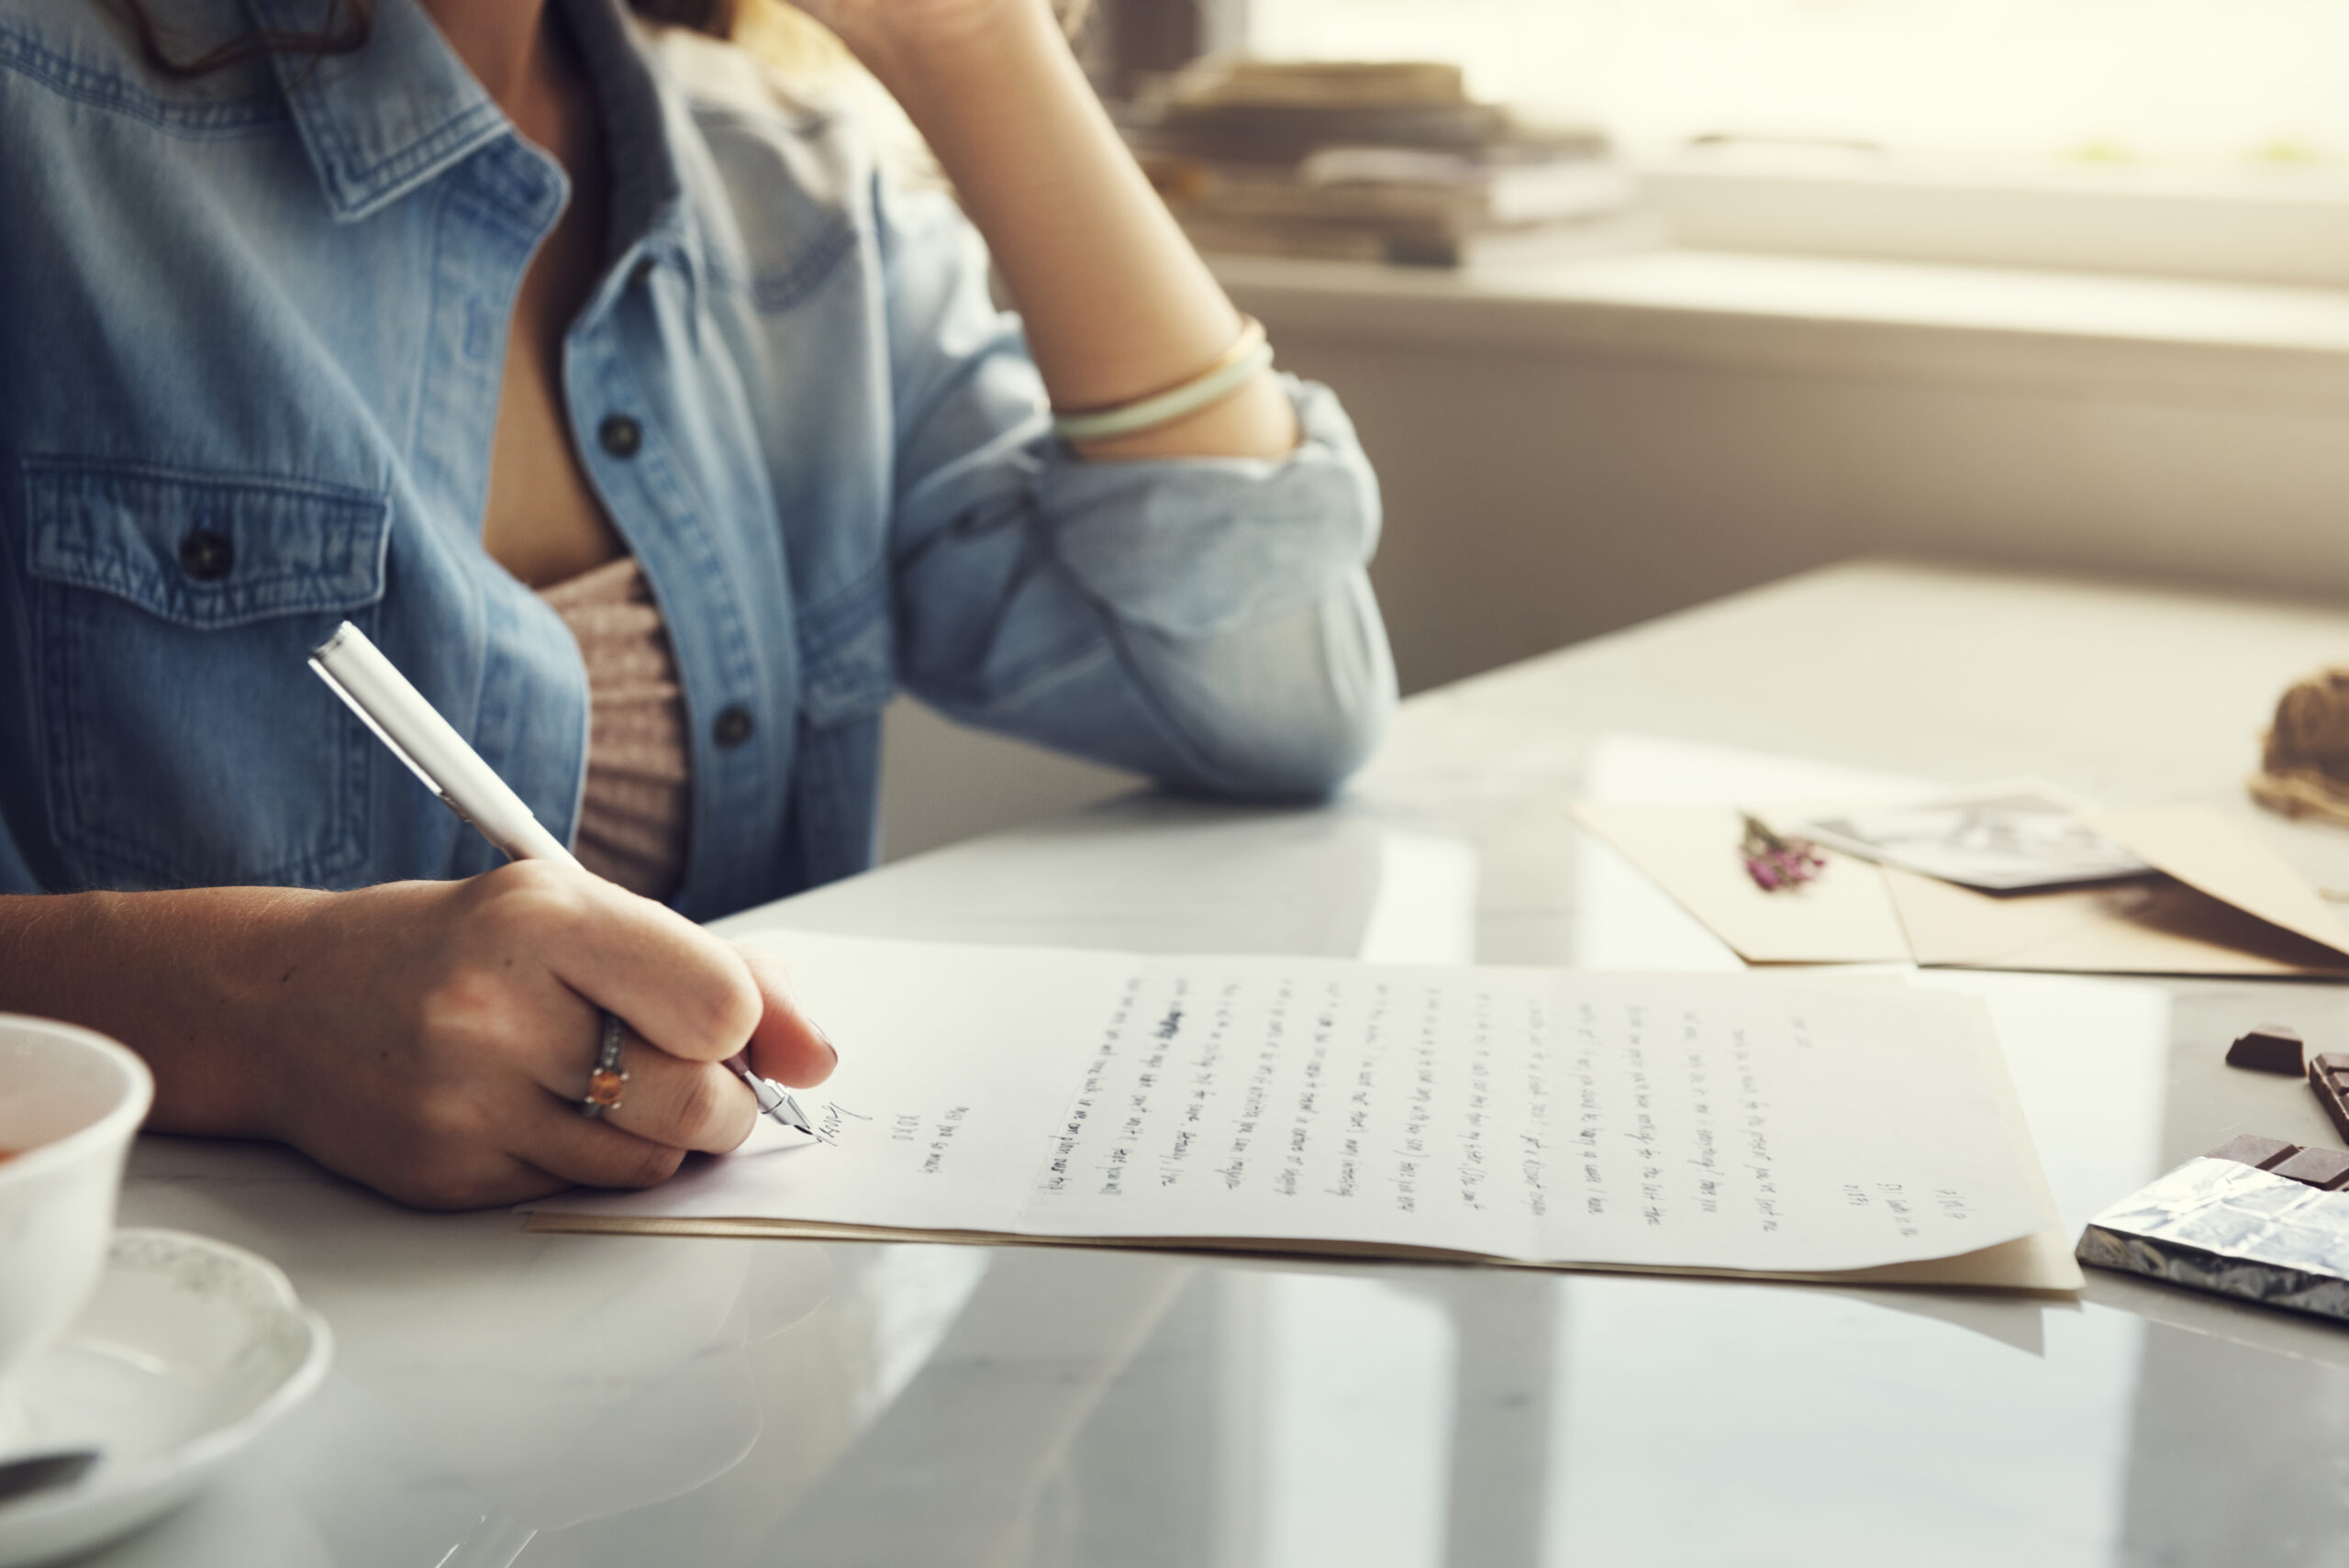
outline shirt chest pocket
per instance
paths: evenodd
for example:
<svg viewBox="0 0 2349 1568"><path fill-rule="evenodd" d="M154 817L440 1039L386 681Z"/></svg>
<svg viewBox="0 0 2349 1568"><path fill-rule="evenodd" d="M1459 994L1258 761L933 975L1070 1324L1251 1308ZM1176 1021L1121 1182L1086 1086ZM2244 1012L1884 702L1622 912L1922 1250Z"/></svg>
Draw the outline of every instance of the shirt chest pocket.
<svg viewBox="0 0 2349 1568"><path fill-rule="evenodd" d="M307 652L346 617L370 630L383 590L390 507L382 494L304 481L39 460L24 464L28 575L32 583L49 808L59 851L80 885L123 887L256 884L348 886L365 864L368 769L365 733L344 722L335 698L306 667Z"/></svg>

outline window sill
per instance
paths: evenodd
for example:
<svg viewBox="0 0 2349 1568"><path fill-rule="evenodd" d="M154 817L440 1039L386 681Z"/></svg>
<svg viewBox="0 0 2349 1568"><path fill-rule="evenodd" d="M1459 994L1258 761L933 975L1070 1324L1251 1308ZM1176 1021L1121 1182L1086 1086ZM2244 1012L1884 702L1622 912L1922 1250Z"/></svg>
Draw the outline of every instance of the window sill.
<svg viewBox="0 0 2349 1568"><path fill-rule="evenodd" d="M1667 249L1537 265L1440 271L1241 256L1210 256L1211 266L1240 304L1275 330L1372 342L1517 354L1666 360L1844 377L1922 378L2080 397L2331 413L2349 412L2349 290L1688 249Z"/></svg>
<svg viewBox="0 0 2349 1568"><path fill-rule="evenodd" d="M2349 182L2329 172L2285 167L2222 172L2058 164L2017 159L1724 146L1643 161L1639 168L1651 202L1679 242L1694 249L2074 272L2329 289L2349 287Z"/></svg>

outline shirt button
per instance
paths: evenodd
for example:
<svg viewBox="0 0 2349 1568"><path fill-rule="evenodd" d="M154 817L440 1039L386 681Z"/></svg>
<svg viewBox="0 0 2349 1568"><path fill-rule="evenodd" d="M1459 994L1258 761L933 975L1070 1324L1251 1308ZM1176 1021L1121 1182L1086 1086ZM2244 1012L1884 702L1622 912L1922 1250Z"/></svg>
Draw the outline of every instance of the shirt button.
<svg viewBox="0 0 2349 1568"><path fill-rule="evenodd" d="M598 439L605 450L615 457L625 459L634 456L641 447L642 430L638 420L625 415L614 414L605 417L598 428Z"/></svg>
<svg viewBox="0 0 2349 1568"><path fill-rule="evenodd" d="M728 707L717 716L712 728L712 738L720 749L729 750L739 747L751 737L755 728L753 717L746 707L737 705Z"/></svg>
<svg viewBox="0 0 2349 1568"><path fill-rule="evenodd" d="M178 546L178 558L185 573L199 581L215 581L228 575L234 564L234 550L231 541L222 534L208 528L197 528L185 534Z"/></svg>

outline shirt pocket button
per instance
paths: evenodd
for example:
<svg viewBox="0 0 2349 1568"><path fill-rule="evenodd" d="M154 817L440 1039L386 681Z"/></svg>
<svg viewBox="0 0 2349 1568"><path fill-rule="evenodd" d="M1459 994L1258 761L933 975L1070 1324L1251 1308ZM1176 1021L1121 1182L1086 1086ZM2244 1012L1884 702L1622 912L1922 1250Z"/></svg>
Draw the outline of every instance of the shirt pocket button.
<svg viewBox="0 0 2349 1568"><path fill-rule="evenodd" d="M195 528L183 536L178 547L178 561L190 578L204 582L217 581L228 575L233 567L235 551L231 540L222 534L207 528Z"/></svg>

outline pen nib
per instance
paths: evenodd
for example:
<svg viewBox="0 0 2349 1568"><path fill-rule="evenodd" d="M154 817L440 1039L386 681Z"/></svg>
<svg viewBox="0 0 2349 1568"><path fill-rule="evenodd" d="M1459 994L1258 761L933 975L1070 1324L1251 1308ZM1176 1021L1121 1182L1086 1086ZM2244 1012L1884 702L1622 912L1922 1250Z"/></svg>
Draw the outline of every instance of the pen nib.
<svg viewBox="0 0 2349 1568"><path fill-rule="evenodd" d="M751 1081L763 1112L777 1122L802 1133L812 1135L814 1129L795 1097L780 1085L752 1073Z"/></svg>

